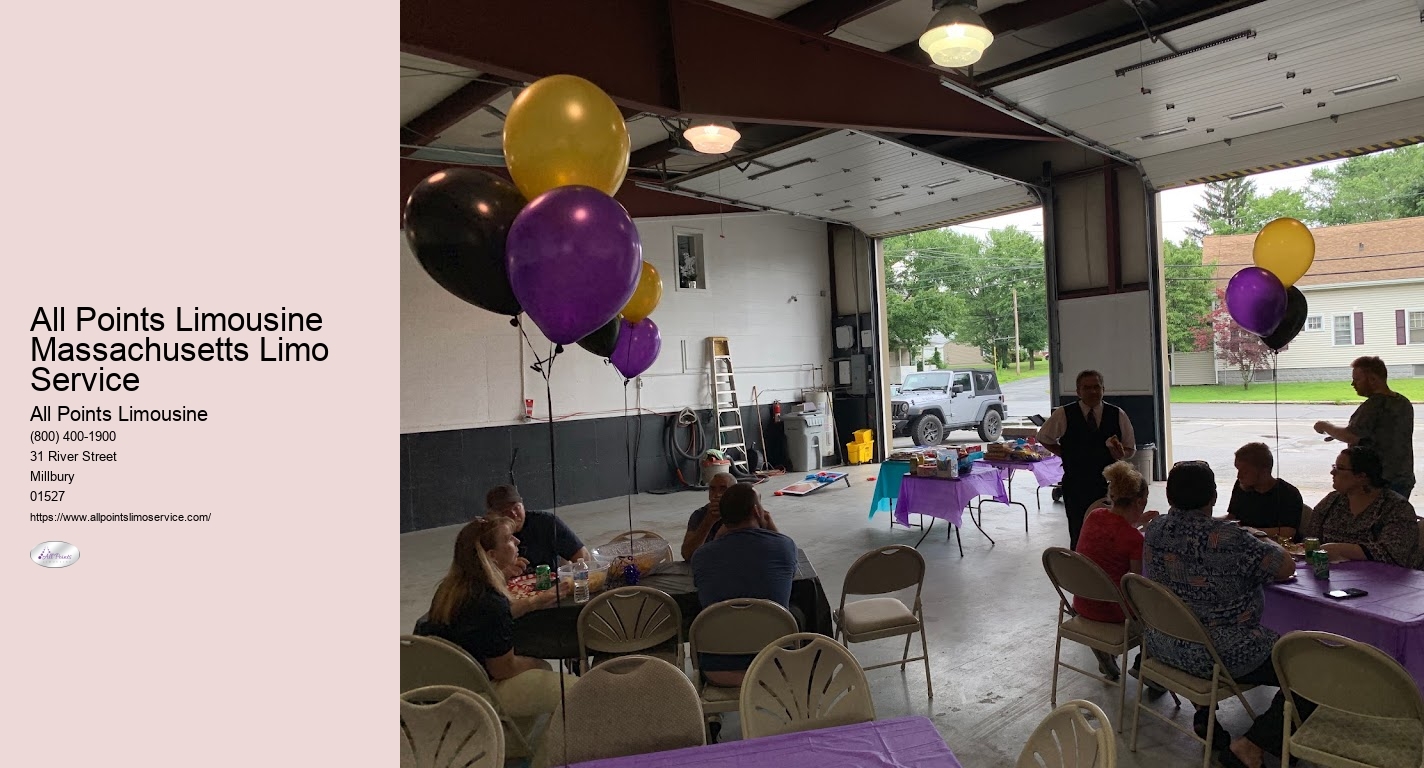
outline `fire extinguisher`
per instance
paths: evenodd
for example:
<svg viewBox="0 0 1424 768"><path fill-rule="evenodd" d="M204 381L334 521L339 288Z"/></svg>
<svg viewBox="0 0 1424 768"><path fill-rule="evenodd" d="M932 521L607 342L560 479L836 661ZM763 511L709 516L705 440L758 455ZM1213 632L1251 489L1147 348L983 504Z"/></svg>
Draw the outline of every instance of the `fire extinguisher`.
<svg viewBox="0 0 1424 768"><path fill-rule="evenodd" d="M534 399L525 399L524 402L526 419L532 418L534 414Z"/></svg>
<svg viewBox="0 0 1424 768"><path fill-rule="evenodd" d="M781 421L782 411L782 407L779 400L772 403L771 408L771 413L773 418L773 422L777 423Z"/></svg>

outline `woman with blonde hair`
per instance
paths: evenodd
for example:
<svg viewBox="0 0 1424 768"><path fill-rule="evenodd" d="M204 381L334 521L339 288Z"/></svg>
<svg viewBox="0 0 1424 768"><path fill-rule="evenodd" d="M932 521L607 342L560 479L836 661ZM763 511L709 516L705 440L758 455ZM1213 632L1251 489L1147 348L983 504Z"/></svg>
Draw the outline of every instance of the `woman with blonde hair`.
<svg viewBox="0 0 1424 768"><path fill-rule="evenodd" d="M519 718L552 712L559 701L559 678L544 660L514 654L513 620L531 611L553 606L557 597L554 589L542 591L527 599L510 600L503 572L519 558L518 543L506 518L475 518L457 534L451 567L437 588L426 620L416 628L416 634L436 636L459 645L484 667L509 715Z"/></svg>
<svg viewBox="0 0 1424 768"><path fill-rule="evenodd" d="M1139 529L1158 515L1158 511L1146 511L1149 494L1149 483L1129 462L1117 461L1102 471L1108 485L1108 497L1111 507L1093 509L1085 518L1075 550L1099 565L1116 585L1127 572L1142 573L1143 535ZM1119 624L1126 620L1119 605L1075 596L1073 606L1078 614L1090 620ZM1111 655L1095 650L1100 671L1106 677L1115 681L1120 675L1116 661Z"/></svg>

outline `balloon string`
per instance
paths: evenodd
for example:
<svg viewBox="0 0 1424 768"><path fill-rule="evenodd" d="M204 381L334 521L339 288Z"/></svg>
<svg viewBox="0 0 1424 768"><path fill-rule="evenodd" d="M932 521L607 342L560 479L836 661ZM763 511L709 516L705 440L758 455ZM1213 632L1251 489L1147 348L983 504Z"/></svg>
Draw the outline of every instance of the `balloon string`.
<svg viewBox="0 0 1424 768"><path fill-rule="evenodd" d="M557 473L555 423L552 401L552 388L551 384L552 364L560 348L552 348L546 358L540 358L534 349L523 324L518 324L521 336L535 358L535 363L529 367L540 374L545 384L546 406L546 418L549 440L549 453L551 472L551 513L558 521L557 504ZM561 659L558 672L561 719L564 745L568 745L568 721L565 676ZM561 581L556 569L554 576L555 609L562 607ZM553 548L558 552L558 537L559 525L554 525Z"/></svg>
<svg viewBox="0 0 1424 768"><path fill-rule="evenodd" d="M632 450L633 440L632 432L633 424L629 417L628 394L628 388L629 380L625 378L623 386L623 403L625 426L625 454L628 460L629 474L629 489L627 495L627 507L629 538L629 554L632 555L632 533L634 529L632 505L632 498L636 490L634 476L631 470L635 457Z"/></svg>
<svg viewBox="0 0 1424 768"><path fill-rule="evenodd" d="M1276 449L1276 473L1278 477L1283 476L1283 468L1280 461L1279 397L1278 362L1278 352L1273 350L1271 354L1271 363L1273 386L1274 414L1275 427L1274 434ZM1277 514L1277 536L1282 522L1282 511L1280 507L1280 495L1278 495L1276 504Z"/></svg>

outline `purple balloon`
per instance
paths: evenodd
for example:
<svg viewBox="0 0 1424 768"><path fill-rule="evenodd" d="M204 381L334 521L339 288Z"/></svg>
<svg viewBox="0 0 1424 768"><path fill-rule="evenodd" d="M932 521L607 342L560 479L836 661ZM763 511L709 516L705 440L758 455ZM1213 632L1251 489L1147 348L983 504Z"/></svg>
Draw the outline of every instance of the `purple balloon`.
<svg viewBox="0 0 1424 768"><path fill-rule="evenodd" d="M1285 315L1288 303L1287 293L1279 278L1268 270L1257 267L1246 267L1237 272L1231 279L1226 289L1226 302L1228 310L1232 317L1242 328L1261 336L1268 336L1278 327Z"/></svg>
<svg viewBox="0 0 1424 768"><path fill-rule="evenodd" d="M640 237L628 213L615 199L592 187L566 186L550 190L529 203L512 222L506 245L506 258L511 288L525 311L549 340L557 344L571 344L589 335L613 319L632 296L641 274L642 262Z"/></svg>
<svg viewBox="0 0 1424 768"><path fill-rule="evenodd" d="M647 370L658 357L661 347L660 331L651 318L645 318L636 324L621 320L621 329L613 352L609 360L625 379L633 379Z"/></svg>

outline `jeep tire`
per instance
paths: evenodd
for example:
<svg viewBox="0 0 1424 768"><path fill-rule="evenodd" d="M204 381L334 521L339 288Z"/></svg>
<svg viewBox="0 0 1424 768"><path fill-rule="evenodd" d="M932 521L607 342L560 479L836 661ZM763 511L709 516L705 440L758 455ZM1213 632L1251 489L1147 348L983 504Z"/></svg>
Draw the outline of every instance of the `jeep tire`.
<svg viewBox="0 0 1424 768"><path fill-rule="evenodd" d="M942 423L938 417L933 414L925 414L914 421L910 427L911 436L917 446L936 446L941 444L944 438L944 432Z"/></svg>
<svg viewBox="0 0 1424 768"><path fill-rule="evenodd" d="M986 412L983 419L978 427L978 434L981 440L988 442L993 442L998 440L1002 434L1002 420L998 411L990 407Z"/></svg>

